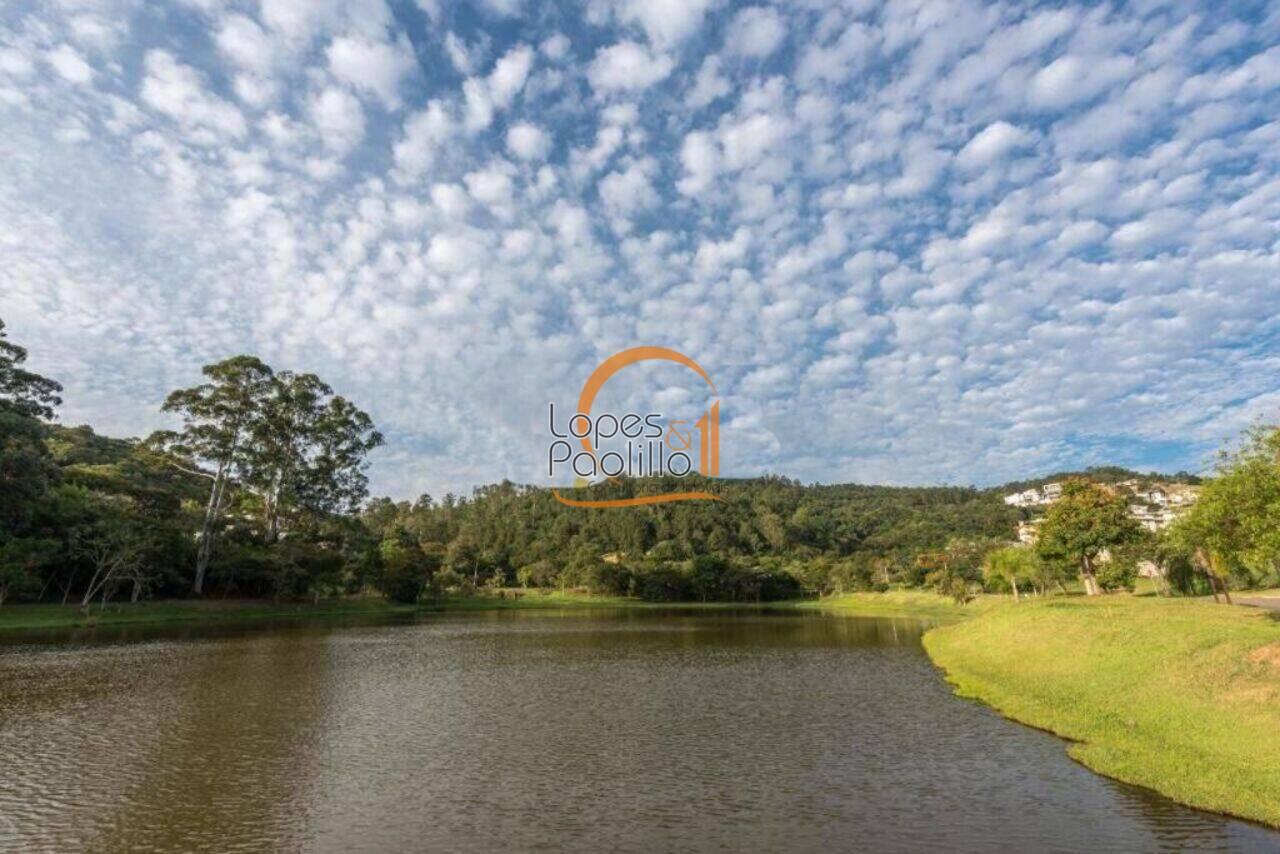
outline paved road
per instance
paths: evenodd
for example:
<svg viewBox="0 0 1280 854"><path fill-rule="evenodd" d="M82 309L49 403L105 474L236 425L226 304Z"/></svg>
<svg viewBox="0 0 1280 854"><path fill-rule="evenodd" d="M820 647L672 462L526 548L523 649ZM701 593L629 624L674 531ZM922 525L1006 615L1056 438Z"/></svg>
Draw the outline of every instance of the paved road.
<svg viewBox="0 0 1280 854"><path fill-rule="evenodd" d="M1235 603L1273 610L1280 611L1280 597L1241 597L1237 596L1233 598Z"/></svg>

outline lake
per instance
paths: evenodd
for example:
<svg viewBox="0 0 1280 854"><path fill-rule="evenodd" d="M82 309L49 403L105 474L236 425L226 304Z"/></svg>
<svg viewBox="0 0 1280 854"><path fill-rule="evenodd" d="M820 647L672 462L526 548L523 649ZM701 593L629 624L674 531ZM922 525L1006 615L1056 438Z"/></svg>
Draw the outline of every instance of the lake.
<svg viewBox="0 0 1280 854"><path fill-rule="evenodd" d="M559 613L532 611L430 616L378 625L337 622L243 628L119 628L28 637L0 645L0 848L57 851L461 850L698 851L1280 850L1280 833L1184 808L1153 794L1101 778L1070 761L1060 739L1002 719L987 708L955 697L922 650L920 621L795 613L595 610Z"/></svg>

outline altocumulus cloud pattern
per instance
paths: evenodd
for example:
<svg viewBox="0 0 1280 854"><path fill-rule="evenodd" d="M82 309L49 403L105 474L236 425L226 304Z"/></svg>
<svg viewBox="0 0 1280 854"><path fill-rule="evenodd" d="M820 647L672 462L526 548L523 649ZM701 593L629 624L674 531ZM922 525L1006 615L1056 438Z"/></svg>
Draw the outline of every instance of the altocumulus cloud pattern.
<svg viewBox="0 0 1280 854"><path fill-rule="evenodd" d="M547 401L571 403L588 371L609 353L641 343L675 347L705 365L722 392L724 474L786 473L807 480L991 482L1057 467L1102 462L1200 469L1217 442L1279 407L1280 9L1273 4L874 2L734 5L696 0L409 2L22 2L0 8L0 315L33 353L32 366L68 386L62 420L136 436L166 423L156 410L167 389L193 382L200 364L247 350L277 366L314 370L366 407L389 435L373 469L374 489L398 495L461 489L503 477L536 483L542 469ZM680 406L682 376L662 374L645 401Z"/></svg>

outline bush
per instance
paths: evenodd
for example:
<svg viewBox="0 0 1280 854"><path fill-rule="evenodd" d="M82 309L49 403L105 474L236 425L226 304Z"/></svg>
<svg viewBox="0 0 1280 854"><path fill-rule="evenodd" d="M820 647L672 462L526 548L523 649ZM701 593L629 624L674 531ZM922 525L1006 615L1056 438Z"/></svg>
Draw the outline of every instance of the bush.
<svg viewBox="0 0 1280 854"><path fill-rule="evenodd" d="M1099 565L1095 573L1098 583L1104 590L1112 592L1122 590L1132 592L1135 586L1137 571L1136 561L1124 558L1115 558Z"/></svg>
<svg viewBox="0 0 1280 854"><path fill-rule="evenodd" d="M693 597L689 578L672 564L657 564L644 573L636 576L635 591L645 601L684 601Z"/></svg>
<svg viewBox="0 0 1280 854"><path fill-rule="evenodd" d="M554 586L557 576L556 566L545 560L540 560L521 567L517 571L517 583L523 587L549 587Z"/></svg>

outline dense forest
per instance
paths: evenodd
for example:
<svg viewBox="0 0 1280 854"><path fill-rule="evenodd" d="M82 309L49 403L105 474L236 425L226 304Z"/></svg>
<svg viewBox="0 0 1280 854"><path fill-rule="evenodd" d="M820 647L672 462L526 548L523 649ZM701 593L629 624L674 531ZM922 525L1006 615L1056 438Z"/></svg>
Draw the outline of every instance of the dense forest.
<svg viewBox="0 0 1280 854"><path fill-rule="evenodd" d="M7 340L0 321L0 600L77 603L183 596L315 598L378 592L401 601L510 588L569 588L662 601L761 601L901 585L929 585L962 601L978 590L1045 592L1079 577L1088 593L1131 587L1137 562L1148 559L1163 569L1167 591L1214 592L1229 581L1258 584L1275 573L1271 488L1280 493L1271 433L1261 431L1206 488L1205 508L1167 534L1153 536L1129 521L1124 500L1105 485L1128 479L1167 479L1112 467L1051 476L1069 483L1065 498L1051 509L1035 549L1014 543L1016 526L1030 511L1005 505L1001 496L1049 478L992 488L805 485L783 477L705 480L696 485L722 500L636 507L623 511L566 507L547 490L505 482L476 489L472 495L397 501L367 498L366 457L382 440L367 415L311 374L278 373L254 357L238 356L204 367L202 383L172 392L161 406L183 425L142 439L115 439L55 424L60 385L25 369L26 350ZM625 479L592 487L593 497L625 497L689 486L688 480ZM1249 529L1263 532L1246 539L1240 508L1256 508Z"/></svg>

